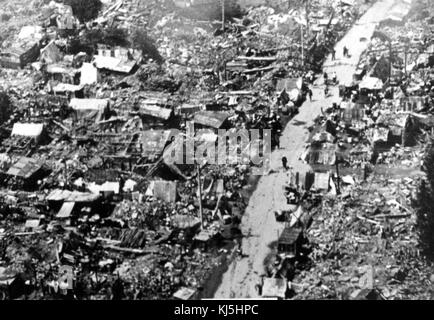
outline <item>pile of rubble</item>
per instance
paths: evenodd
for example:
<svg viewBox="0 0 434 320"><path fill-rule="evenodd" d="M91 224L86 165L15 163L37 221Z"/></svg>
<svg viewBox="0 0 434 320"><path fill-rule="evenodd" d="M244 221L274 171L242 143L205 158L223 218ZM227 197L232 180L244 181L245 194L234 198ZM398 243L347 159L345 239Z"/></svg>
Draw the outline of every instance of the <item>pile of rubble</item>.
<svg viewBox="0 0 434 320"><path fill-rule="evenodd" d="M421 29L419 23L411 20L414 14L405 0L391 11L391 18L379 25L369 49L361 59L358 71L354 74L352 83L339 85L339 90L342 101L325 110L312 127L310 141L302 157L318 175L323 175L323 200L320 206L311 207L309 216L314 217L311 225L299 221L292 227L294 232L301 227L300 235L289 240L280 236L277 250L278 256L268 264L272 274L288 282L285 296L297 299L391 299L432 299L433 272L431 263L422 253L414 205L421 182L424 178L423 159L433 131L432 110L434 103L432 99L432 61L434 54L429 48L434 45L427 28ZM413 47L414 60L406 53L401 65L394 49L389 52L386 38L393 46L403 35L404 30L413 37L410 42L418 45ZM427 20L432 28L433 11ZM389 57L391 67L396 71L388 72ZM382 68L381 59L386 60L386 68ZM288 244L295 247L284 247Z"/></svg>
<svg viewBox="0 0 434 320"><path fill-rule="evenodd" d="M14 12L15 17L5 24L0 52L2 98L0 174L3 178L1 183L0 248L0 274L1 298L49 299L54 298L98 299L143 298L168 298L178 291L187 292L200 290L214 269L219 267L239 233L238 229L253 183L249 177L254 163L218 166L205 163L179 164L169 160L171 152L177 145L174 134L187 131L189 120L213 132L201 136L196 146L217 141L216 129L272 129L272 146L278 146L280 131L304 100L307 90L306 76L318 68L328 50L357 17L359 5L340 5L335 16L323 10L321 2L315 4L309 16L316 32L304 32L301 51L302 14L292 9L281 12L265 7L251 8L240 18L226 21L224 33L211 22L192 21L181 14L172 1L120 1L106 1L98 19L81 24L74 16L72 8L58 2L34 1L29 5L18 2L3 9L2 20L14 7L37 8L38 16L26 18L27 12ZM107 43L127 32L128 39L117 45ZM133 35L138 33L147 35L137 40ZM93 43L93 38L104 43ZM257 157L260 152L252 147Z"/></svg>

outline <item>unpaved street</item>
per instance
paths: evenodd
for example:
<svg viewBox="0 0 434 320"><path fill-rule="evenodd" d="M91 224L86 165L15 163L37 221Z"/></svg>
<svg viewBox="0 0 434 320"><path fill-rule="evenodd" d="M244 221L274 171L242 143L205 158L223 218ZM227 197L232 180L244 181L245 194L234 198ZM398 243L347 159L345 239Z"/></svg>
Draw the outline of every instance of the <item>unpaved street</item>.
<svg viewBox="0 0 434 320"><path fill-rule="evenodd" d="M285 200L282 187L287 176L281 169L281 157L286 156L289 164L297 171L301 172L308 171L309 167L298 159L304 150L309 133L307 129L321 112L321 108L328 108L333 102L338 101L338 88L333 88L330 98L324 99L323 79L318 79L313 90L313 102L308 101L301 107L298 115L292 119L285 129L281 141L281 149L274 151L272 155L272 166L274 173L261 177L256 190L252 195L242 223L242 230L244 237L242 250L245 257L236 259L230 264L228 269L222 278L222 282L215 294L215 298L253 298L258 296L254 285L258 283L259 277L264 271L264 261L276 241L282 226L275 221L274 210L285 208ZM324 69L327 73L336 72L339 82L351 80L360 56L367 46L377 23L385 17L395 0L386 0L378 2L366 12L358 22L336 46L336 61L331 61L330 56L326 62ZM342 58L343 46L349 47L351 58ZM360 41L362 37L368 40Z"/></svg>

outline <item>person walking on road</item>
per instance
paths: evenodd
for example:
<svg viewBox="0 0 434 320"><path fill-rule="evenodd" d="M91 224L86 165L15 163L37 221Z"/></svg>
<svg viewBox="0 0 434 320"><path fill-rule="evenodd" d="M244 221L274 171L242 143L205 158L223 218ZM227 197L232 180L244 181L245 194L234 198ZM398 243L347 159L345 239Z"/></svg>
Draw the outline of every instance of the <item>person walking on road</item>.
<svg viewBox="0 0 434 320"><path fill-rule="evenodd" d="M336 51L333 47L331 54L332 54L332 58L331 56L332 61L335 61L336 57Z"/></svg>
<svg viewBox="0 0 434 320"><path fill-rule="evenodd" d="M324 91L325 98L327 98L329 94L329 90L328 85L326 85Z"/></svg>
<svg viewBox="0 0 434 320"><path fill-rule="evenodd" d="M308 95L311 102L312 100L313 93L311 89L309 87L308 91Z"/></svg>
<svg viewBox="0 0 434 320"><path fill-rule="evenodd" d="M349 56L349 52L347 47L345 45L343 48L343 57L346 58Z"/></svg>
<svg viewBox="0 0 434 320"><path fill-rule="evenodd" d="M327 85L328 77L328 75L325 71L323 75L324 79L324 84Z"/></svg>
<svg viewBox="0 0 434 320"><path fill-rule="evenodd" d="M336 72L333 72L332 75L332 79L331 79L333 83L333 84L337 85L337 76Z"/></svg>
<svg viewBox="0 0 434 320"><path fill-rule="evenodd" d="M282 156L281 162L282 160L282 165L285 170L288 170L287 159L285 156L283 158Z"/></svg>

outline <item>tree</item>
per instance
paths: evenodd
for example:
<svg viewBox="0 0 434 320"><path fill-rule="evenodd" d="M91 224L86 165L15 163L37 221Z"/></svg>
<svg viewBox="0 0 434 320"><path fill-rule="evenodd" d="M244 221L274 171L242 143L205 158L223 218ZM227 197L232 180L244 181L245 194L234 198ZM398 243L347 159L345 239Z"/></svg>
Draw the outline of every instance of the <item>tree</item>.
<svg viewBox="0 0 434 320"><path fill-rule="evenodd" d="M2 92L0 92L0 123L2 123L6 121L9 117L11 113L11 105L9 97L6 93Z"/></svg>
<svg viewBox="0 0 434 320"><path fill-rule="evenodd" d="M163 59L155 45L153 40L148 36L146 31L142 29L137 29L132 32L130 39L132 46L136 49L141 50L144 57L152 58L154 60L158 63L162 63Z"/></svg>
<svg viewBox="0 0 434 320"><path fill-rule="evenodd" d="M179 12L183 15L189 18L196 19L206 19L211 21L216 20L222 20L222 4L221 0L217 0L215 1L209 1L209 3L203 4L194 5L188 8L183 9ZM243 12L236 0L224 0L224 6L225 20L230 20L233 18L240 18L243 16Z"/></svg>
<svg viewBox="0 0 434 320"><path fill-rule="evenodd" d="M64 4L71 6L74 15L79 19L81 23L85 23L98 17L98 14L102 7L102 4L100 0L65 0Z"/></svg>
<svg viewBox="0 0 434 320"><path fill-rule="evenodd" d="M428 258L434 258L434 192L433 194L434 186L434 146L431 145L428 149L424 160L425 166L425 173L426 171L428 181L422 180L420 185L415 203L417 219L417 228L419 232L419 240L422 248Z"/></svg>
<svg viewBox="0 0 434 320"><path fill-rule="evenodd" d="M129 46L128 37L128 33L126 29L118 28L108 28L104 30L103 37L103 43L110 46L120 46L124 47Z"/></svg>

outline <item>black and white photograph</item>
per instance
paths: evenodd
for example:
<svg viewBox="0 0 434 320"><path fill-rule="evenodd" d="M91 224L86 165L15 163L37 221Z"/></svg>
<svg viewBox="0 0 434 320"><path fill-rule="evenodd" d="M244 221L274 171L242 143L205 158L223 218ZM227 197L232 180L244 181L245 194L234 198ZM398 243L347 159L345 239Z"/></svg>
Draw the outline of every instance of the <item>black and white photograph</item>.
<svg viewBox="0 0 434 320"><path fill-rule="evenodd" d="M434 291L434 0L0 0L0 300L166 301L157 307L171 319L243 317L262 317L285 299L288 307L297 300L432 300Z"/></svg>

